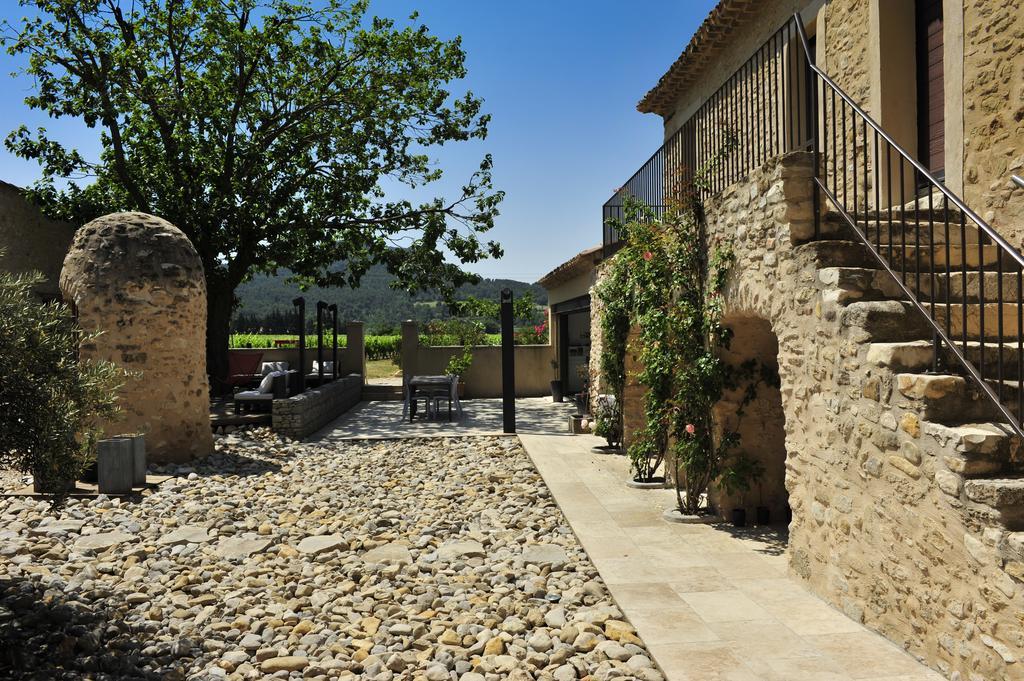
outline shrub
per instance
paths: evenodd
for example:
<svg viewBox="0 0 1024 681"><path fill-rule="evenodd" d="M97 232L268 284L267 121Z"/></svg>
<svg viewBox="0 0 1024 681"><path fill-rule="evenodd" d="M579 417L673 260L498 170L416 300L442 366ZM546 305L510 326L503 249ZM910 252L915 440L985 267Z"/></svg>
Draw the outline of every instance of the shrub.
<svg viewBox="0 0 1024 681"><path fill-rule="evenodd" d="M383 336L367 336L365 339L365 352L367 360L397 360L400 354L401 346L401 335L385 335Z"/></svg>
<svg viewBox="0 0 1024 681"><path fill-rule="evenodd" d="M0 466L32 474L42 491L62 497L68 483L80 477L84 469L95 457L95 446L100 436L99 421L113 416L117 413L116 394L126 374L112 363L79 359L79 344L94 338L96 334L84 334L77 326L68 307L60 302L40 303L31 290L43 279L39 276L18 276L0 272L0 362L4 368L4 378L0 383Z"/></svg>

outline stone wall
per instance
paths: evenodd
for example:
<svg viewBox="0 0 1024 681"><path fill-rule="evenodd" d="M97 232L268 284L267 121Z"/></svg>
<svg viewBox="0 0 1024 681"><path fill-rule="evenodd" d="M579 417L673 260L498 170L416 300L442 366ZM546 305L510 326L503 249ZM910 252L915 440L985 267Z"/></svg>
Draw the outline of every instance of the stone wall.
<svg viewBox="0 0 1024 681"><path fill-rule="evenodd" d="M1012 188L1010 174L1024 175L1024 11L1019 0L965 0L964 8L965 47L963 61L964 93L964 196L966 203L1018 248L1024 247L1024 189Z"/></svg>
<svg viewBox="0 0 1024 681"><path fill-rule="evenodd" d="M272 427L274 431L284 436L296 439L302 439L316 432L359 402L361 398L363 380L360 374L350 374L316 388L309 389L302 393L286 399L274 399L272 405Z"/></svg>
<svg viewBox="0 0 1024 681"><path fill-rule="evenodd" d="M633 443L636 433L644 428L646 422L643 401L647 389L639 381L638 377L644 367L639 361L637 343L639 339L639 327L632 327L627 337L624 367L625 371L625 379L623 389L623 446L627 448Z"/></svg>
<svg viewBox="0 0 1024 681"><path fill-rule="evenodd" d="M75 225L48 219L22 196L22 189L0 181L0 270L21 274L35 271L41 273L47 280L35 289L41 297L49 300L60 296L59 279L62 265L75 231Z"/></svg>
<svg viewBox="0 0 1024 681"><path fill-rule="evenodd" d="M202 264L194 247L182 231L165 220L145 213L129 212L101 216L78 230L65 260L59 283L65 299L76 306L82 330L102 333L81 345L82 356L110 361L132 372L119 392L120 418L104 425L105 435L139 432L145 434L147 453L153 462L186 461L209 454L213 448L209 416L209 393L205 352L206 320L206 284Z"/></svg>
<svg viewBox="0 0 1024 681"><path fill-rule="evenodd" d="M601 377L600 364L603 345L603 336L600 324L601 315L604 306L597 294L597 289L604 276L607 265L610 260L598 264L595 271L594 282L589 291L591 304L591 342L589 363L590 407L590 413L594 413L597 396L609 392Z"/></svg>
<svg viewBox="0 0 1024 681"><path fill-rule="evenodd" d="M979 679L1010 678L1009 663L1024 654L1024 633L1018 616L1024 606L1014 563L1003 560L1012 536L989 520L969 511L960 500L963 443L956 438L984 438L984 431L965 434L924 420L923 407L896 388L895 367L874 355L856 316L843 309L833 285L834 273L819 266L813 243L799 247L811 224L807 158L794 154L755 173L747 182L731 187L707 206L711 234L732 237L738 259L726 292L726 315L765 319L778 339L778 361L785 426L786 482L792 513L789 553L791 569L815 591L851 617L878 631L944 672Z"/></svg>
<svg viewBox="0 0 1024 681"><path fill-rule="evenodd" d="M823 9L823 19L818 24L824 28L824 36L817 36L824 46L818 48L824 63L819 65L860 107L873 117L871 93L871 40L877 40L869 31L871 0L830 0ZM867 139L861 124L854 126L850 108L844 109L838 97L834 112L831 98L826 97L822 103L823 115L828 121L835 120L835 144L829 139L829 157L835 160L836 167L827 168L829 186L835 186L837 193L852 205L855 190L859 205L863 205L865 196L872 198L873 177L864 169L872 167L871 151L866 148ZM845 128L842 123L844 110L847 122Z"/></svg>

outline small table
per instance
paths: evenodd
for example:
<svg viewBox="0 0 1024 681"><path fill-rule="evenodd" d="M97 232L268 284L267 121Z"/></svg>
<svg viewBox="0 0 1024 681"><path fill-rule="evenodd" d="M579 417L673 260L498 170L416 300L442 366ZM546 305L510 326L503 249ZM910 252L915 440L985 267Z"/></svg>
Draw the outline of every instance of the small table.
<svg viewBox="0 0 1024 681"><path fill-rule="evenodd" d="M457 376L436 375L427 375L423 376L412 376L406 384L405 397L405 406L404 413L408 413L410 422L414 419L416 412L416 391L420 389L443 389L449 397L449 421L451 421L451 402L455 402L457 412L461 413L461 407L458 402L457 391Z"/></svg>

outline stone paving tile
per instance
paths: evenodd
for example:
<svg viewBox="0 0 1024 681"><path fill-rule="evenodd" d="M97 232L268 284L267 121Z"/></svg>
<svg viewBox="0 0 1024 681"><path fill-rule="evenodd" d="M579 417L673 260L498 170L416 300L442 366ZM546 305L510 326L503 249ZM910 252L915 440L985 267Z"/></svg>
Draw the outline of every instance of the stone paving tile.
<svg viewBox="0 0 1024 681"><path fill-rule="evenodd" d="M760 620L773 621L772 616L767 611L752 600L748 596L737 590L729 591L708 591L679 594L691 606L706 623Z"/></svg>
<svg viewBox="0 0 1024 681"><path fill-rule="evenodd" d="M660 514L675 503L673 490L636 490L625 487L629 462L623 457L593 455L588 449L601 441L590 436L560 437L532 434L520 438L620 608L635 627L669 681L939 681L942 677L884 639L825 603L788 576L785 530L737 530L727 525L677 525L666 523Z"/></svg>

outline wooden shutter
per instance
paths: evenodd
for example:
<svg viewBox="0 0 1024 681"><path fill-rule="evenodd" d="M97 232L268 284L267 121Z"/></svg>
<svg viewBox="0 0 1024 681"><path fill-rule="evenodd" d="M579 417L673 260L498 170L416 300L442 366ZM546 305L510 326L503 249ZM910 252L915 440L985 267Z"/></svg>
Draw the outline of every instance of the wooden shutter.
<svg viewBox="0 0 1024 681"><path fill-rule="evenodd" d="M943 29L942 0L916 0L916 43L918 158L926 168L941 179L944 171L944 110Z"/></svg>

